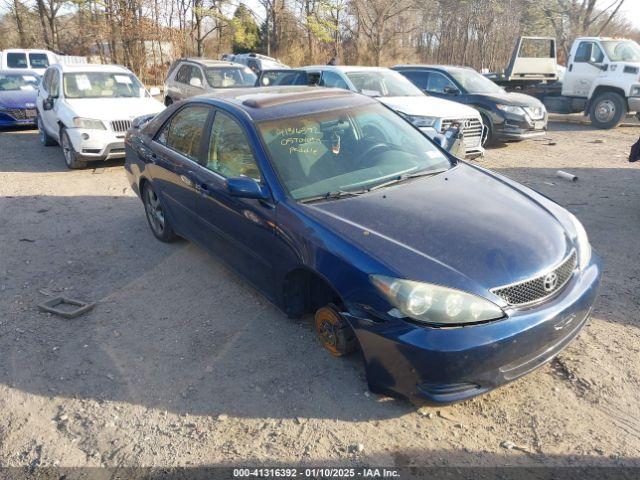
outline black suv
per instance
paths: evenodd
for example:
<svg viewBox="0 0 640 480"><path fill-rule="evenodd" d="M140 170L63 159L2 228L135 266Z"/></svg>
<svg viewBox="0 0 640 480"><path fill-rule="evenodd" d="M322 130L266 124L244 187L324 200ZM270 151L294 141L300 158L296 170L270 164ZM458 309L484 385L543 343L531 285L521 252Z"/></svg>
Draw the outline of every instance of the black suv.
<svg viewBox="0 0 640 480"><path fill-rule="evenodd" d="M508 92L471 68L463 67L419 65L399 65L392 68L403 75L427 94L469 105L480 111L484 123L487 127L486 143L505 141L522 140L545 135L547 126L547 113L545 107L538 99L524 94Z"/></svg>

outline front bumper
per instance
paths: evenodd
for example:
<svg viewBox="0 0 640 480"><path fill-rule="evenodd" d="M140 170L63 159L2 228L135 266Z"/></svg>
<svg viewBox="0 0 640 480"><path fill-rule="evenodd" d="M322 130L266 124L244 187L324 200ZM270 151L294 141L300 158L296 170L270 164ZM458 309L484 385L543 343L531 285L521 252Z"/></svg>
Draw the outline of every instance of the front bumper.
<svg viewBox="0 0 640 480"><path fill-rule="evenodd" d="M532 120L530 118L512 114L506 114L502 122L498 123L494 123L494 135L499 140L523 140L540 137L545 135L547 130L548 118L546 113L542 119Z"/></svg>
<svg viewBox="0 0 640 480"><path fill-rule="evenodd" d="M482 144L481 138L477 139L472 138L470 139L466 138L464 139L466 151L465 159L470 160L477 158L484 155L485 151L481 144ZM422 132L430 138L433 139L439 134L436 129L432 127L418 127Z"/></svg>
<svg viewBox="0 0 640 480"><path fill-rule="evenodd" d="M629 97L628 102L629 112L640 112L640 97Z"/></svg>
<svg viewBox="0 0 640 480"><path fill-rule="evenodd" d="M27 126L31 126L36 125L36 117L30 118L16 118L8 113L0 111L0 126L20 126L22 125Z"/></svg>
<svg viewBox="0 0 640 480"><path fill-rule="evenodd" d="M110 130L94 130L75 128L68 128L67 132L75 150L81 157L84 161L96 161L120 158L124 158L125 154L124 141L125 133L117 133Z"/></svg>
<svg viewBox="0 0 640 480"><path fill-rule="evenodd" d="M601 277L601 260L593 251L591 262L583 272L577 272L558 296L538 307L509 311L506 319L473 326L450 328L435 328L413 324L405 321L377 322L352 316L347 317L356 334L364 355L368 382L371 391L408 397L419 397L435 403L447 403L464 400L486 392L522 376L554 358L584 327L595 301Z"/></svg>

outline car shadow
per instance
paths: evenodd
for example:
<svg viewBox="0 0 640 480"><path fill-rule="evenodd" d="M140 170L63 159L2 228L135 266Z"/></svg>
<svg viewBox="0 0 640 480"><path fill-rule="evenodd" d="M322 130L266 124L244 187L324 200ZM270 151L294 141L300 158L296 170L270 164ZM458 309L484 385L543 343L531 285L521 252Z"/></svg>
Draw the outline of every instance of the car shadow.
<svg viewBox="0 0 640 480"><path fill-rule="evenodd" d="M240 417L335 418L357 421L399 417L416 409L410 402L369 395L362 364L357 354L340 360L332 357L319 346L310 319L290 320L220 261L198 247L183 240L170 245L155 241L148 229L141 204L134 196L30 196L0 198L0 289L0 310L6 313L0 327L0 348L4 360L0 368L0 383L43 396L61 396L126 402L182 413L210 415L227 414ZM580 180L572 183L557 178L553 169L511 168L502 172L544 193L573 211L584 223L593 244L605 259L605 274L594 317L638 328L637 300L629 299L629 292L638 292L638 278L621 275L630 259L639 257L640 243L627 240L640 237L640 171L635 169L574 169ZM37 304L57 294L98 303L88 314L70 320L38 312ZM526 377L524 388L535 388L536 374Z"/></svg>
<svg viewBox="0 0 640 480"><path fill-rule="evenodd" d="M16 127L0 130L0 146L3 150L2 160L0 160L0 172L64 172L68 171L61 148L57 145L49 147L39 144L38 131L32 128ZM89 162L86 169L99 171L105 168L123 165L124 159ZM36 154L36 158L29 162L24 162L24 152L28 152L32 155Z"/></svg>

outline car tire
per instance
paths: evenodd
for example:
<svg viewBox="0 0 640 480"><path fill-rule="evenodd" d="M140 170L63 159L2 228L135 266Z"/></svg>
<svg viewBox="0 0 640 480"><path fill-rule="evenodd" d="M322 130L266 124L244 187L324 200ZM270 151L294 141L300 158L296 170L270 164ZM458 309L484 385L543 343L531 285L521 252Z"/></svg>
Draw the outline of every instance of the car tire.
<svg viewBox="0 0 640 480"><path fill-rule="evenodd" d="M351 327L342 316L336 306L332 304L329 304L316 310L314 321L317 334L324 348L328 350L333 356L338 357L347 355L357 350L357 340Z"/></svg>
<svg viewBox="0 0 640 480"><path fill-rule="evenodd" d="M60 144L62 148L65 161L66 164L69 169L81 169L85 168L87 164L85 161L81 160L79 154L76 152L65 128L62 128L60 132Z"/></svg>
<svg viewBox="0 0 640 480"><path fill-rule="evenodd" d="M154 236L159 240L166 243L172 242L178 238L174 231L169 218L166 214L159 197L151 184L145 181L142 190L141 195L145 211L145 215L150 228Z"/></svg>
<svg viewBox="0 0 640 480"><path fill-rule="evenodd" d="M40 143L44 146L53 146L57 144L56 140L46 132L40 116L37 116L37 125L39 136Z"/></svg>
<svg viewBox="0 0 640 480"><path fill-rule="evenodd" d="M614 92L604 92L596 97L591 103L589 111L590 120L593 125L600 129L608 129L615 128L623 119L627 112L625 99L620 95Z"/></svg>
<svg viewBox="0 0 640 480"><path fill-rule="evenodd" d="M173 100L168 96L166 98L165 96L165 101L164 103L166 107L168 107L173 104Z"/></svg>

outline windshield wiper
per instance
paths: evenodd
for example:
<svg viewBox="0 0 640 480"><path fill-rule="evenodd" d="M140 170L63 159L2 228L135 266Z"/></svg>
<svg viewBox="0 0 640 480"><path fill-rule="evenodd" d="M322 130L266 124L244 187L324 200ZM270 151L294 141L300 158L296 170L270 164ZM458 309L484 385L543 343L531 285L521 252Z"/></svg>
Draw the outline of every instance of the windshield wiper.
<svg viewBox="0 0 640 480"><path fill-rule="evenodd" d="M432 176L443 172L447 170L424 170L416 172L410 173L405 173L398 176L390 180L374 186L370 187L367 191L372 191L392 185L403 182L410 179L426 176Z"/></svg>
<svg viewBox="0 0 640 480"><path fill-rule="evenodd" d="M309 203L317 201L337 199L349 196L355 196L360 195L369 191L368 189L364 190L351 190L353 191L346 190L341 190L337 189L339 190L329 191L324 194L316 196L310 197L300 200L301 203Z"/></svg>

